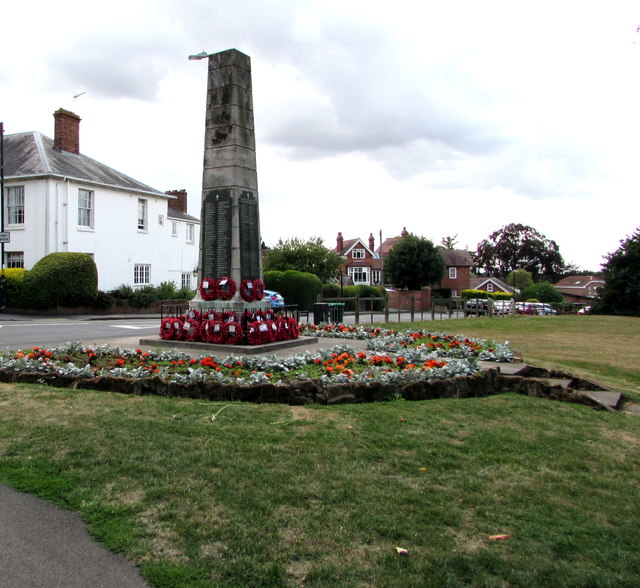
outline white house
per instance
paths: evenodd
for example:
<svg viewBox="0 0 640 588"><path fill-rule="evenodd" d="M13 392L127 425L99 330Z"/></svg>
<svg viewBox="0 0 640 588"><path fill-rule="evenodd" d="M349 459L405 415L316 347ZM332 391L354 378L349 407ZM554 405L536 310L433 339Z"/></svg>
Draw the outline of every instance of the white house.
<svg viewBox="0 0 640 588"><path fill-rule="evenodd" d="M99 289L107 292L124 284L133 286L156 285L169 280L179 287L196 287L200 225L199 219L187 214L186 205L187 200L185 191L160 192L80 153L79 146L79 117L71 112L61 109L54 113L55 123L54 140L36 131L4 136L4 170L5 174L4 227L10 234L10 242L4 245L4 267L23 267L28 270L41 258L53 252L82 252L92 255L98 270Z"/></svg>

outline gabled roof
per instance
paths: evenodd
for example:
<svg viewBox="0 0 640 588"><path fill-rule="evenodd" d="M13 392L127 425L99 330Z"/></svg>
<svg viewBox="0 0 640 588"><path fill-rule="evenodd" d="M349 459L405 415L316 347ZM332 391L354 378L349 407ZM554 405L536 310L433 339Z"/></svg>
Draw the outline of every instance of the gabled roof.
<svg viewBox="0 0 640 588"><path fill-rule="evenodd" d="M175 198L153 188L84 155L71 153L54 148L52 139L38 132L26 132L4 136L4 168L5 180L20 179L32 179L50 177L68 178L90 184L162 197L171 200Z"/></svg>
<svg viewBox="0 0 640 588"><path fill-rule="evenodd" d="M357 245L364 249L370 253L371 257L375 258L379 257L375 252L370 250L368 246L366 245L362 239L358 238L354 239L344 239L342 251L338 251L338 254L344 257L348 255Z"/></svg>
<svg viewBox="0 0 640 588"><path fill-rule="evenodd" d="M438 248L443 256L446 267L469 267L473 266L473 261L468 250L450 249Z"/></svg>
<svg viewBox="0 0 640 588"><path fill-rule="evenodd" d="M502 290L506 292L513 292L513 287L509 285L502 280L498 278L492 277L470 277L470 289L480 289L488 283L490 282Z"/></svg>

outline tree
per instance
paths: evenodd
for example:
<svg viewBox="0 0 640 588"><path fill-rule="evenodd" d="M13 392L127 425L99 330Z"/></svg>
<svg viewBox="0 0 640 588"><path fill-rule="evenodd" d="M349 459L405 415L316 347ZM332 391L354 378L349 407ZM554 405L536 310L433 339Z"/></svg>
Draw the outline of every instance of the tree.
<svg viewBox="0 0 640 588"><path fill-rule="evenodd" d="M453 250L457 244L458 243L457 239L458 235L457 234L453 236L446 236L441 239L441 247L448 250Z"/></svg>
<svg viewBox="0 0 640 588"><path fill-rule="evenodd" d="M533 285L534 283L531 273L525 270L521 269L517 269L510 272L505 280L508 285L521 291Z"/></svg>
<svg viewBox="0 0 640 588"><path fill-rule="evenodd" d="M441 253L430 240L411 234L407 234L398 241L387 255L385 259L385 277L398 288L413 290L418 290L423 287L439 282L444 274L445 264Z"/></svg>
<svg viewBox="0 0 640 588"><path fill-rule="evenodd" d="M511 223L492 233L489 237L478 244L474 260L476 270L481 271L504 278L510 272L517 269L523 269L530 272L534 280L542 277L553 281L564 269L565 265L556 242L548 239L533 228L525 225Z"/></svg>
<svg viewBox="0 0 640 588"><path fill-rule="evenodd" d="M605 285L600 291L594 310L600 313L636 316L640 316L640 226L632 236L620 241L621 245L616 251L606 256L606 261L603 265Z"/></svg>
<svg viewBox="0 0 640 588"><path fill-rule="evenodd" d="M522 300L536 299L541 302L546 303L559 303L563 302L563 297L560 291L552 284L546 281L541 281L527 287L522 294Z"/></svg>
<svg viewBox="0 0 640 588"><path fill-rule="evenodd" d="M306 241L296 238L289 239L285 241L279 240L277 245L268 251L265 257L264 266L265 271L284 271L293 270L315 274L323 283L336 276L343 262L342 257L334 251L324 246L321 238L313 237Z"/></svg>

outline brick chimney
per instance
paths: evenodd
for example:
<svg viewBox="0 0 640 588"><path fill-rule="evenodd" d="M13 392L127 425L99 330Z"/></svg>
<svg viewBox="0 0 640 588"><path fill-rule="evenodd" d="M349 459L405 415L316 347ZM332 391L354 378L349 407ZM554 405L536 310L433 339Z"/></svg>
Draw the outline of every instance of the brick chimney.
<svg viewBox="0 0 640 588"><path fill-rule="evenodd" d="M54 148L63 151L75 154L80 154L79 143L79 127L81 119L74 113L61 108L54 113L55 124L54 137Z"/></svg>
<svg viewBox="0 0 640 588"><path fill-rule="evenodd" d="M180 189L178 190L170 190L165 192L166 194L171 195L177 198L174 200L170 201L169 206L182 212L187 214L187 191L184 189Z"/></svg>
<svg viewBox="0 0 640 588"><path fill-rule="evenodd" d="M344 239L341 232L339 232L337 236L337 242L336 249L337 253L342 253L342 252L344 248Z"/></svg>
<svg viewBox="0 0 640 588"><path fill-rule="evenodd" d="M375 241L372 233L371 232L368 241L369 250L374 251L374 249Z"/></svg>

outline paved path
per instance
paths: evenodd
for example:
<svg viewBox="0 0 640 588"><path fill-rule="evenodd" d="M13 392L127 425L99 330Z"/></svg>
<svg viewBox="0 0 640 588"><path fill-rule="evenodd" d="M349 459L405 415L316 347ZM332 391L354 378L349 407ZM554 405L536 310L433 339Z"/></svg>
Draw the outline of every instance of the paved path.
<svg viewBox="0 0 640 588"><path fill-rule="evenodd" d="M91 538L80 516L70 511L62 510L31 495L19 493L0 484L0 586L10 588L141 588L148 587L136 569L122 556L109 552Z"/></svg>

